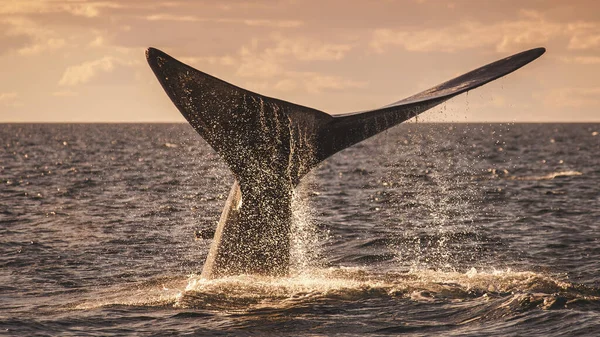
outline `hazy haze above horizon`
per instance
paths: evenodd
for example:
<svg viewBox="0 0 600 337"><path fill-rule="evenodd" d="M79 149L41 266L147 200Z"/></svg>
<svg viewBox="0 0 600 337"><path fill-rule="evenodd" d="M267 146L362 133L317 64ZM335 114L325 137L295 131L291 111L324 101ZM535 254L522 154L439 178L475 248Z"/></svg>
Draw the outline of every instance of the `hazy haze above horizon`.
<svg viewBox="0 0 600 337"><path fill-rule="evenodd" d="M201 70L247 89L335 114L379 107L426 89L479 66L527 49L543 46L549 50L540 59L504 78L460 96L424 115L424 121L493 122L600 122L600 1L515 1L511 0L481 1L384 0L374 1L266 1L170 1L0 0L0 70L4 79L0 84L0 122L179 122L183 120L160 86L146 62L144 52L151 45Z"/></svg>

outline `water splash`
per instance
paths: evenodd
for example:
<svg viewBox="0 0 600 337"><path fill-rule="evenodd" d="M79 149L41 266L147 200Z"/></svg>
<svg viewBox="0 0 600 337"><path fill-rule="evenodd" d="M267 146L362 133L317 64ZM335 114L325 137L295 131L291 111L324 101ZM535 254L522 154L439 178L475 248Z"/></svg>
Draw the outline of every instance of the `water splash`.
<svg viewBox="0 0 600 337"><path fill-rule="evenodd" d="M536 304L543 308L560 297L562 304L575 300L585 300L600 302L600 289L578 286L563 280L539 273L502 270L479 271L473 268L466 273L425 270L416 270L405 273L372 273L360 268L343 268L314 269L310 273L284 278L248 275L233 276L219 279L208 280L197 277L191 277L185 290L178 295L174 306L185 308L210 308L220 310L246 310L264 307L286 307L311 304L334 300L355 301L380 298L402 298L417 302L449 302L476 299L487 301L491 299L501 299L506 302L526 297L537 300ZM545 308L553 309L557 306Z"/></svg>
<svg viewBox="0 0 600 337"><path fill-rule="evenodd" d="M357 303L393 302L412 307L421 303L444 305L463 306L464 310L454 311L450 320L459 324L510 317L531 309L549 310L579 307L600 307L600 288L571 283L561 277L527 271L499 270L494 269L480 270L472 268L465 273L428 270L412 270L408 272L393 272L377 273L361 268L338 267L334 268L315 268L305 273L289 277L240 275L208 280L199 276L160 278L144 282L125 285L117 285L104 289L91 289L82 300L81 294L76 295L77 301L62 307L58 310L90 310L96 308L125 306L132 307L160 307L180 310L194 309L213 314L242 315L265 312L284 314L290 310L297 311L324 305L336 307Z"/></svg>
<svg viewBox="0 0 600 337"><path fill-rule="evenodd" d="M327 240L327 232L321 232L317 226L314 214L314 210L311 205L309 195L312 190L312 179L307 177L304 182L297 187L292 198L292 210L291 243L290 270L292 274L302 274L322 264L321 258L323 242Z"/></svg>

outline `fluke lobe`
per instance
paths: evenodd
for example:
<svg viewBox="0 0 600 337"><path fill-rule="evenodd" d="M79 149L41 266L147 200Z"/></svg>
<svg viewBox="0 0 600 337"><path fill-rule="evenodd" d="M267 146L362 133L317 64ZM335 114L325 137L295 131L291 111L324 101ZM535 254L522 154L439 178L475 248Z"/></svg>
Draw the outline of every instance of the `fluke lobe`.
<svg viewBox="0 0 600 337"><path fill-rule="evenodd" d="M248 91L195 69L154 48L149 48L146 53L147 61L164 89L175 105L190 124L224 160L232 171L235 179L223 211L201 277L212 278L240 274L285 275L289 272L292 192L304 175L322 161L335 153L411 118L457 95L478 87L514 71L539 57L546 51L542 47L519 53L474 70L420 93L378 109L333 116L321 111Z"/></svg>

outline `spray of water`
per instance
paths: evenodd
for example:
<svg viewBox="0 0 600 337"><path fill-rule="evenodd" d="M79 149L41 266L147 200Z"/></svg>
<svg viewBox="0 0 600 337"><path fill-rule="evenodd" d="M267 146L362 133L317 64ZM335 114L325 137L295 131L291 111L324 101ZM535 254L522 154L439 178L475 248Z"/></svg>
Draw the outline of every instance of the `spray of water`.
<svg viewBox="0 0 600 337"><path fill-rule="evenodd" d="M306 179L302 184L297 187L294 193L292 201L292 212L291 243L290 270L292 274L300 275L310 273L311 270L318 267L322 264L320 259L321 253L322 242L326 240L326 233L321 233L317 227L313 209L310 203L309 195L312 188L310 179Z"/></svg>
<svg viewBox="0 0 600 337"><path fill-rule="evenodd" d="M399 223L391 224L390 231L399 233L389 248L395 252L397 263L415 270L439 269L448 271L462 270L466 267L462 262L473 259L468 256L477 254L475 246L461 246L462 238L477 236L477 228L473 221L478 208L478 185L470 178L474 175L472 161L477 159L464 152L469 151L461 142L463 137L456 137L457 130L455 126L429 124L413 128L418 131L405 134L395 147L386 150L398 152L388 156L389 158L404 158L390 165L391 169L384 178L389 194L392 195L390 202Z"/></svg>

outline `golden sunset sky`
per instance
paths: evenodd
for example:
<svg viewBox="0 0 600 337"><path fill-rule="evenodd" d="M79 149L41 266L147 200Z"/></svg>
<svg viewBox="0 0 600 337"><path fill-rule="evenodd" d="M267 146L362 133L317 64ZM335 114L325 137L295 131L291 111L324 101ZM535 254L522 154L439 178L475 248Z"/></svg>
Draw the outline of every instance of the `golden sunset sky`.
<svg viewBox="0 0 600 337"><path fill-rule="evenodd" d="M144 52L147 47L155 47L203 71L250 90L319 109L332 114L376 108L421 91L472 69L523 50L542 46L549 50L540 59L504 78L456 98L424 115L424 120L435 121L577 122L600 121L600 1L533 1L527 0L457 1L409 0L336 1L264 0L183 1L0 0L0 122L175 122L184 121L163 91L146 62Z"/></svg>

